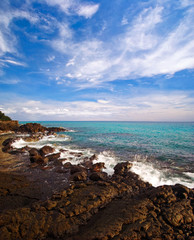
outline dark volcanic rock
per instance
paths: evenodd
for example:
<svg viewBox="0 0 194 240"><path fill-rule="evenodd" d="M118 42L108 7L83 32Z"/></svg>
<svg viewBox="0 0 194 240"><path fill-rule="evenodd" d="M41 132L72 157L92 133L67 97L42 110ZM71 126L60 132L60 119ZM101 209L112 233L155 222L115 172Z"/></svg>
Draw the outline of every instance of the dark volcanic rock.
<svg viewBox="0 0 194 240"><path fill-rule="evenodd" d="M193 223L194 217L191 202L193 194L193 190L184 187L180 185L174 186L166 186L154 188L142 183L133 173L124 176L115 174L113 178L106 181L86 182L87 173L83 171L74 173L71 177L76 183L64 191L55 194L48 200L44 202L37 202L33 203L32 207L27 206L22 208L4 211L0 216L0 235L2 239L51 239L87 240L102 239L113 239L117 240L124 239L134 240L157 239L171 240L180 239L191 239L193 232ZM187 194L188 199L183 199L181 194L179 197L179 190ZM102 174L97 171L92 174ZM139 189L134 192L135 186Z"/></svg>

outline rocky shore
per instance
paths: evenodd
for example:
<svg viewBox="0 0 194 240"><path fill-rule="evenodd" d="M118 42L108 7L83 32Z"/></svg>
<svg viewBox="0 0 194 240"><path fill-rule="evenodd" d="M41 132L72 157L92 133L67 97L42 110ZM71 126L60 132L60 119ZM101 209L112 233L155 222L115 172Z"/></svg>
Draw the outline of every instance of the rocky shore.
<svg viewBox="0 0 194 240"><path fill-rule="evenodd" d="M148 239L157 240L161 239L172 240L176 239L181 240L185 239L194 240L194 214L193 210L194 204L194 190L178 184L174 186L163 186L155 188L148 183L143 182L138 176L130 171L132 164L127 162L117 164L114 168L114 175L108 176L104 169L104 162L93 163L97 157L95 154L85 158L80 164L75 165L68 159L64 158L60 158L61 153L68 150L61 149L56 153L56 149L48 145L40 148L25 146L21 148L15 148L13 143L18 139L18 134L25 134L21 137L27 142L37 141L45 136L52 135L56 133L68 131L67 129L57 128L46 128L36 123L19 126L14 129L14 133L7 135L2 135L0 139L1 148L0 153L0 239L26 240L45 239L94 240L122 239L125 240L143 240ZM78 157L83 153L75 152L67 153Z"/></svg>

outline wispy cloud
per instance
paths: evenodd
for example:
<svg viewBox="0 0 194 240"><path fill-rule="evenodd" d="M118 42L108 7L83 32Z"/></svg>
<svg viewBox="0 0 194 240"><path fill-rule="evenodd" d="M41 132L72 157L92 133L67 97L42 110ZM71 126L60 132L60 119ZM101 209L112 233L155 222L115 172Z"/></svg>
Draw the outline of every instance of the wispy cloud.
<svg viewBox="0 0 194 240"><path fill-rule="evenodd" d="M114 96L110 97L107 96L106 100L98 99L95 101L75 101L71 102L53 101L37 101L25 99L16 101L15 99L10 100L2 104L1 108L6 114L10 114L15 118L26 120L30 119L43 120L71 120L75 119L80 120L120 120L133 121L137 120L148 121L171 121L175 120L180 121L192 121L194 114L192 110L194 107L194 99L188 95L192 94L179 91L171 92L166 93L160 92L153 92L145 94L142 96L133 96L129 98L125 96L119 98Z"/></svg>
<svg viewBox="0 0 194 240"><path fill-rule="evenodd" d="M47 4L53 6L57 6L64 12L69 15L77 15L82 16L86 18L90 18L97 12L99 8L99 4L96 4L92 2L82 2L78 0L68 0L64 1L60 0L45 0Z"/></svg>
<svg viewBox="0 0 194 240"><path fill-rule="evenodd" d="M7 65L5 64L10 64L20 66L26 66L26 64L22 62L17 61L12 59L0 59L0 64Z"/></svg>
<svg viewBox="0 0 194 240"><path fill-rule="evenodd" d="M21 82L19 79L1 79L0 82L2 84L13 85L17 84Z"/></svg>
<svg viewBox="0 0 194 240"><path fill-rule="evenodd" d="M173 74L181 70L194 68L194 55L192 54L194 51L194 31L192 27L192 24L194 20L194 10L191 8L185 12L185 16L181 20L171 31L167 31L163 34L160 33L166 23L165 8L164 6L157 6L154 8L148 8L143 10L127 27L123 33L113 36L107 41L102 41L98 38L94 38L89 40L76 43L74 39L68 41L60 37L52 41L51 42L51 46L55 49L69 56L69 59L74 59L73 65L71 68L69 62L63 64L56 74L75 80L71 83L73 84L84 87L99 85L103 82L112 81L119 79L131 79L139 77L148 77L161 74Z"/></svg>

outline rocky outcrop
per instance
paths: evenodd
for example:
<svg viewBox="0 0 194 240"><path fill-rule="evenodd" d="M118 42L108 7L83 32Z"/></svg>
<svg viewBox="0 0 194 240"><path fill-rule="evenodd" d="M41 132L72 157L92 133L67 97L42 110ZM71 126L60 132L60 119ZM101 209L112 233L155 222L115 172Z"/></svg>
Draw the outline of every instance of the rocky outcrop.
<svg viewBox="0 0 194 240"><path fill-rule="evenodd" d="M75 183L68 189L53 195L50 200L33 203L31 207L25 207L7 211L1 214L0 219L0 236L4 239L57 239L57 238L73 240L74 239L92 240L97 239L179 239L192 239L193 227L193 221L194 219L192 202L194 191L180 185L170 186L166 186L155 188L148 186L145 188L143 183L135 186L127 184L122 181L114 181L110 179L105 182L103 181L93 182L82 179L83 183ZM133 188L138 186L138 190L134 195ZM185 194L184 197L179 194L180 191Z"/></svg>
<svg viewBox="0 0 194 240"><path fill-rule="evenodd" d="M25 124L24 124L18 127L17 132L22 133L37 133L41 132L43 133L47 131L47 130L48 129L40 124L36 123L27 123Z"/></svg>
<svg viewBox="0 0 194 240"><path fill-rule="evenodd" d="M45 146L40 149L26 147L22 149L16 150L12 148L13 138L9 138L3 142L3 147L5 152L17 152L27 151L26 160L31 162L27 169L38 175L38 181L31 182L22 176L18 177L11 174L4 175L0 175L0 239L27 240L43 239L52 240L56 239L79 240L102 240L109 239L118 240L122 239L129 240L157 240L161 239L168 240L181 240L185 239L192 240L194 230L193 227L194 217L193 213L194 201L194 190L188 188L179 184L172 186L163 186L155 188L148 183L144 182L135 174L130 171L132 164L128 162L119 163L114 167L115 172L112 176L108 176L104 171L105 167L104 163L92 163L98 158L95 154L87 158L81 165L74 165L68 161L62 164L67 159L59 159L61 153L55 153L55 149L49 146ZM40 197L44 189L53 185L53 191L57 186L57 179L61 186L59 190L41 199ZM80 157L82 153L72 152L73 156Z"/></svg>
<svg viewBox="0 0 194 240"><path fill-rule="evenodd" d="M52 127L48 128L41 125L42 124L34 123L28 123L20 125L19 125L18 121L1 121L0 119L0 131L5 132L9 131L13 131L17 133L29 133L27 134L43 133L52 134L56 132L68 132L69 130L62 127Z"/></svg>
<svg viewBox="0 0 194 240"><path fill-rule="evenodd" d="M18 121L0 121L0 131L6 132L7 131L16 131L18 129L19 125Z"/></svg>
<svg viewBox="0 0 194 240"><path fill-rule="evenodd" d="M67 132L68 130L62 127L52 127L48 128L41 125L42 124L34 123L27 123L22 125L17 128L16 132L23 133L28 133L32 134L37 133L43 133L52 134L56 132Z"/></svg>

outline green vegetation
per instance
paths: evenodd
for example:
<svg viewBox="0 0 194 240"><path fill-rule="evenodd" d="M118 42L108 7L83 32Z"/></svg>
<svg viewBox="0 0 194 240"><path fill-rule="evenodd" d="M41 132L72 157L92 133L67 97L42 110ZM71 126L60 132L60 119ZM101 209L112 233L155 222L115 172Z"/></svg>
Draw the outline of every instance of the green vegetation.
<svg viewBox="0 0 194 240"><path fill-rule="evenodd" d="M11 121L12 119L11 118L7 116L3 113L0 111L0 121Z"/></svg>

